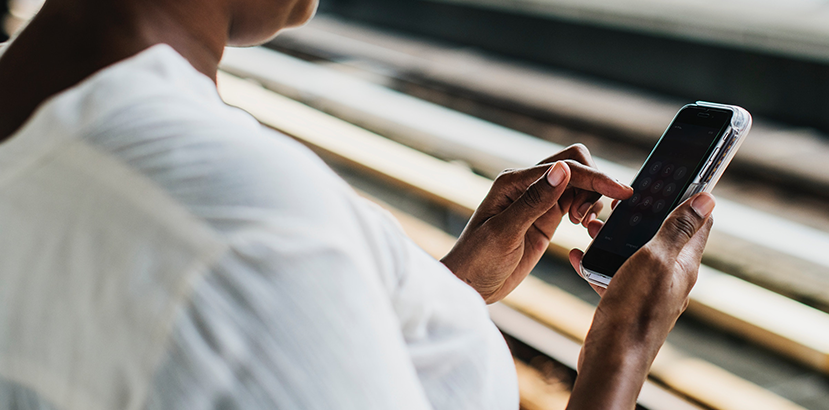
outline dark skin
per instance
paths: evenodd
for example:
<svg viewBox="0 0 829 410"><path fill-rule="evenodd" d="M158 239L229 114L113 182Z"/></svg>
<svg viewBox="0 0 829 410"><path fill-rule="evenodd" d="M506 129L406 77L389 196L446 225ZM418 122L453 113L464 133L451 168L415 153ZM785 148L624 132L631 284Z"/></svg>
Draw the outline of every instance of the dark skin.
<svg viewBox="0 0 829 410"><path fill-rule="evenodd" d="M655 357L680 315L688 306L690 292L696 282L704 248L713 222L710 216L716 203L710 194L704 193L693 197L678 207L666 220L655 238L629 259L616 274L607 289L594 286L601 298L579 359L579 374L568 406L569 410L592 409L632 409ZM546 249L552 235L566 213L570 213L571 222L581 222L594 239L604 224L595 217L601 209L601 202L592 202L598 193L620 199L628 198L633 192L592 168L592 161L584 148L576 145L532 168L506 172L496 180L490 193L475 213L453 249L442 261L458 276L476 289L488 303L496 302L510 293L530 272ZM561 184L551 184L547 178L557 167L568 170ZM572 250L569 259L579 273L583 251ZM585 203L592 206L584 218L577 212ZM551 166L548 161L558 161Z"/></svg>
<svg viewBox="0 0 829 410"><path fill-rule="evenodd" d="M632 409L650 366L677 319L689 304L689 295L696 281L703 253L713 222L711 215L716 202L710 194L704 193L693 197L678 207L665 222L655 238L628 260L616 274L607 289L598 288L601 299L579 359L579 374L568 409ZM578 271L584 252L574 249L570 255L571 262ZM595 238L602 226L602 221L594 220L587 225L590 235ZM592 394L598 384L608 389L606 394ZM626 351L619 351L619 346L626 346Z"/></svg>
<svg viewBox="0 0 829 410"><path fill-rule="evenodd" d="M314 14L317 0L293 0L279 1L257 0L170 1L164 0L124 1L100 0L50 0L9 48L0 62L0 113L0 141L5 140L21 127L41 103L50 97L77 84L97 71L160 43L169 44L199 71L215 81L219 63L226 45L254 45L268 40L280 30L304 24Z"/></svg>
<svg viewBox="0 0 829 410"><path fill-rule="evenodd" d="M43 9L0 58L0 143L14 136L42 103L100 70L162 42L171 46L200 72L214 81L225 45L243 46L264 43L282 29L302 25L315 14L316 0L47 0ZM688 300L711 224L709 216L714 199L703 193L676 210L656 238L624 265L607 290L596 288L603 297L586 340L577 381L568 409L631 409L656 354ZM595 218L601 210L600 196L626 200L633 190L598 171L586 148L576 144L528 169L506 171L498 178L452 250L442 262L490 303L503 299L529 274L544 253L555 230L566 215L572 223L583 224L594 237L602 223ZM577 267L582 253L574 250L570 258Z"/></svg>
<svg viewBox="0 0 829 410"><path fill-rule="evenodd" d="M531 168L505 171L494 182L492 190L474 214L453 250L441 261L459 277L478 290L489 304L503 299L523 281L544 254L557 227L567 214L572 223L588 226L602 209L603 203L598 201L602 195L622 199L629 197L633 190L598 171L588 150L579 143L562 151ZM559 166L564 172L564 180L554 188L545 178Z"/></svg>

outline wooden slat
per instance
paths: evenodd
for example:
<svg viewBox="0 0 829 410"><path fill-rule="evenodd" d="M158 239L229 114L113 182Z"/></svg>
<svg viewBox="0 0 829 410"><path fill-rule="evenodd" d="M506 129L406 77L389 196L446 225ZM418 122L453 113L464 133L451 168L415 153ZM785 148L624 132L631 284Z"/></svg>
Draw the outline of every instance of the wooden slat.
<svg viewBox="0 0 829 410"><path fill-rule="evenodd" d="M548 16L554 21L563 20L598 26L618 28L631 31L652 33L670 38L692 39L707 44L722 44L729 48L754 50L762 52L824 62L829 61L829 30L824 23L829 19L829 12L821 0L803 0L795 2L751 1L712 2L704 4L691 0L660 1L656 0L626 0L609 2L597 0L435 0L436 1L500 10L510 13L527 14L537 17Z"/></svg>
<svg viewBox="0 0 829 410"><path fill-rule="evenodd" d="M729 409L795 409L800 408L787 401L706 362L680 354L667 344L660 352L651 371L653 377L693 398L706 398L699 401L716 408ZM531 276L502 302L556 329L579 343L583 342L592 320L594 308L588 304L556 287ZM368 197L393 213L411 238L433 256L438 258L447 253L454 244L455 238L438 229L373 198ZM668 398L658 402L649 396L652 408L677 409L676 398ZM570 350L569 358L553 357L574 367L578 352ZM664 402L663 407L655 407ZM649 385L652 390L657 386Z"/></svg>
<svg viewBox="0 0 829 410"><path fill-rule="evenodd" d="M225 101L248 111L261 122L296 138L322 153L410 188L470 214L489 190L490 181L461 168L433 158L266 90L256 84L225 74L220 74L219 88ZM732 385L732 397L743 397L742 403L759 403L754 409L795 409L799 407L750 383ZM529 279L508 299L508 303L520 304L522 308L541 310L544 315L555 315L550 309L542 309L537 306L548 302L553 297L544 297L544 292L536 289L538 283ZM561 257L574 247L584 247L590 240L582 230L563 223L550 245L551 252ZM687 372L694 375L693 380L682 381L683 370L667 366L674 371L663 373L669 375L664 381L679 391L685 386L692 386L713 381L724 383L731 379L712 374L699 379L699 372ZM702 303L724 321L741 320L741 312L730 310L728 305L718 306L716 298L700 301L700 297L694 297L694 303ZM542 321L553 327L561 326L577 340L584 337L578 333L589 327L589 321L582 320L571 323L558 323L554 318L546 317ZM746 409L716 396L705 397L702 390L695 398L713 407L723 409ZM799 335L778 335L798 350L814 348L812 341L798 340ZM788 300L776 300L788 309L814 313L812 309ZM515 300L525 291L521 288L532 288L533 294L540 295L535 302L527 304L525 299ZM737 281L739 288L733 290L738 294L746 288L760 293L764 290L745 282ZM764 323L747 322L759 333L772 333ZM828 348L819 352L824 359L820 364L808 363L825 371ZM759 304L754 307L763 311L777 307ZM741 380L720 369L722 375L729 375L735 380ZM805 325L820 326L824 323L810 323ZM712 365L709 370L718 368Z"/></svg>
<svg viewBox="0 0 829 410"><path fill-rule="evenodd" d="M532 165L546 154L554 153L563 148L559 145L418 99L325 66L304 61L262 47L246 49L227 49L222 66L242 77L255 79L268 88L408 146L447 161L460 160L491 179L505 168L518 168ZM727 269L729 273L800 300L808 300L829 312L829 254L822 250L829 248L829 234L789 221L773 213L761 212L719 197L715 217L716 221L704 258L705 263ZM447 81L468 88L493 87L548 102L553 94L560 99L555 108L563 114L572 109L600 116L629 106L635 95L603 95L585 99L591 93L583 84L572 89L567 79L540 79L531 73L505 75L507 69L474 59L458 58L457 50L447 50L423 57L429 62L419 65L405 58L413 47L421 50L430 46L419 43L408 48L390 50L390 60L404 59L397 68L405 66L430 75L437 73L449 74ZM814 143L786 136L787 143L780 143L780 131L764 133L761 125L755 125L751 136L736 158L769 158L769 152L774 151L774 158L803 157L807 152L818 156L821 151ZM678 106L651 101L635 108L613 121L615 130L621 119L640 120L658 112L662 113L646 121L653 125L648 138L658 138ZM623 181L631 181L636 171L595 157L598 168ZM347 55L356 50L379 52L377 46L361 43L353 46ZM811 170L813 176L821 174L814 161L796 164ZM754 154L750 148L756 144L768 147ZM330 38L318 41L342 46ZM780 167L768 172L780 174ZM629 115L638 111L649 115Z"/></svg>
<svg viewBox="0 0 829 410"><path fill-rule="evenodd" d="M519 313L499 303L490 307L493 320L502 331L541 351L560 363L575 370L579 352L579 345L584 339L574 335L585 334L592 319L593 310L591 306L554 286L545 283L531 276L519 289L518 293L512 295L503 303L516 307L524 313ZM406 233L420 246L435 258L439 258L451 249L456 239L445 232L368 195L361 194L390 212L401 224ZM652 410L700 410L697 406L683 399L651 381L646 381L639 398L639 403ZM545 401L545 390L535 391L537 383L533 382L533 386L522 386L522 405L525 404L525 393L529 395L527 408L535 408L538 403ZM556 329L556 335L545 335L538 322L532 321L531 316ZM522 303L529 294L543 299L543 303ZM541 308L525 309L527 305L537 305ZM539 301L534 298L531 302Z"/></svg>
<svg viewBox="0 0 829 410"><path fill-rule="evenodd" d="M222 73L220 87L225 99L231 103L245 108L262 122L297 138L322 154L404 186L469 216L488 192L491 181L456 165L441 161L264 89L257 85ZM708 267L703 267L696 287L692 293L692 303L688 312L730 331L786 355L820 371L829 373L829 315ZM560 258L566 257L570 249L586 247L590 240L584 230L564 222L557 231L550 246L550 252Z"/></svg>
<svg viewBox="0 0 829 410"><path fill-rule="evenodd" d="M519 386L520 404L522 410L564 410L569 400L570 393L564 386L555 384L548 382L540 372L524 363L519 360L515 360Z"/></svg>
<svg viewBox="0 0 829 410"><path fill-rule="evenodd" d="M651 377L690 397L695 399L708 406L718 409L801 409L801 407L754 384L738 377L710 363L683 354L667 343L660 351L650 372ZM593 307L557 288L553 287L534 277L530 277L503 302L528 315L561 331L579 342L583 342L591 323Z"/></svg>

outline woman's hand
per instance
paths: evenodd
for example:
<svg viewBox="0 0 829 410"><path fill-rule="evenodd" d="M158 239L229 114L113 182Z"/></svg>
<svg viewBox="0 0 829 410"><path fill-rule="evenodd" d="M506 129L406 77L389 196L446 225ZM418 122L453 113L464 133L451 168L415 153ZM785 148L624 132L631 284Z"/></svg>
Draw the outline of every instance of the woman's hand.
<svg viewBox="0 0 829 410"><path fill-rule="evenodd" d="M442 261L453 273L476 289L489 304L502 299L523 281L541 258L564 215L569 213L572 223L582 223L587 226L594 221L602 206L598 201L602 195L624 200L633 194L633 190L597 170L587 149L582 145L574 145L547 159L537 166L525 169L505 171L496 179L490 192L474 214L454 247Z"/></svg>
<svg viewBox="0 0 829 410"><path fill-rule="evenodd" d="M688 306L690 292L696 282L704 248L713 222L710 215L715 205L714 197L702 192L681 205L668 217L655 237L622 265L606 290L598 288L602 296L586 339L579 361L579 374L568 409L630 409L635 407L636 399L656 355L679 316ZM578 271L583 253L575 249L571 254L571 262ZM601 221L591 221L587 229L593 237L601 227Z"/></svg>

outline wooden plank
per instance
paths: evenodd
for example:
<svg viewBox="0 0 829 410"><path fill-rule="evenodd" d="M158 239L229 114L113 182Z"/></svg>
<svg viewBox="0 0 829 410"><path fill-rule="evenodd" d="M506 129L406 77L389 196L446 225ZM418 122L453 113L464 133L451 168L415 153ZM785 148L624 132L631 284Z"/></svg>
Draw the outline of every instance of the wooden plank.
<svg viewBox="0 0 829 410"><path fill-rule="evenodd" d="M409 81L423 81L464 90L485 101L496 102L527 112L542 113L554 118L562 118L634 140L641 145L654 145L684 100L667 100L633 90L590 81L575 76L505 60L470 50L432 43L326 16L319 16L303 29L281 34L272 44L278 47L324 57L339 56L345 66L379 66L390 72L389 77L401 76ZM755 174L771 174L790 182L798 181L797 186L821 192L829 188L829 164L824 160L829 154L828 137L817 132L765 123L762 119L757 119L748 140L734 160L734 165ZM381 76L380 82L388 81L387 77ZM236 66L228 60L228 67Z"/></svg>
<svg viewBox="0 0 829 410"><path fill-rule="evenodd" d="M829 61L829 30L825 23L829 13L821 0L804 0L793 2L738 0L727 2L701 2L692 0L676 0L668 2L657 0L626 0L610 2L599 0L434 0L456 4L465 4L473 7L490 8L511 13L524 13L534 16L549 16L555 21L560 19L595 25L607 26L683 39L695 39L705 43L720 44L742 49L748 49L822 61Z"/></svg>
<svg viewBox="0 0 829 410"><path fill-rule="evenodd" d="M650 377L663 383L673 389L716 409L800 409L801 407L756 385L738 377L710 363L682 354L667 343L660 351L650 372ZM537 278L530 277L503 301L504 303L542 322L559 330L579 342L583 342L591 323L593 307L559 289L546 284Z"/></svg>
<svg viewBox="0 0 829 410"><path fill-rule="evenodd" d="M580 345L592 319L593 310L591 306L554 286L545 283L531 276L508 300L490 307L492 319L502 331L515 337L566 366L576 369ZM456 238L420 220L366 194L361 194L390 212L401 224L406 233L420 246L436 259L446 254L454 244ZM666 409L675 410L699 410L699 407L683 399L651 381L647 381L639 397L639 403L652 410ZM522 407L525 403L525 394L533 397L527 399L529 408L538 408L537 404L556 399L546 397L546 390L535 384L538 382L531 382L533 386L522 386ZM538 323L543 323L557 331L554 332ZM507 306L515 307L523 313L514 310ZM538 318L539 322L533 321L530 317ZM581 340L575 335L582 334ZM535 295L529 300L528 295ZM531 390L525 393L524 388ZM527 300L532 303L522 303Z"/></svg>
<svg viewBox="0 0 829 410"><path fill-rule="evenodd" d="M545 337L539 329L505 306L496 305L491 308L492 319L503 331L548 354L554 359L572 368L576 367L579 349L577 344L582 343L592 321L594 308L588 304L556 287L531 276L502 302L506 305L553 328L570 339L569 343L559 337ZM651 376L682 393L712 407L720 409L798 409L799 407L757 386L706 362L680 354L667 344L660 352L651 371ZM439 258L450 250L456 239L440 230L373 198L367 196L394 215L411 238L434 257ZM693 404L684 401L649 381L640 395L639 402L652 410L665 409L696 408ZM539 398L530 400L533 404L547 399L542 392L525 393Z"/></svg>
<svg viewBox="0 0 829 410"><path fill-rule="evenodd" d="M334 156L419 191L426 192L470 213L488 191L489 181L468 171L423 154L271 92L253 83L222 73L219 84L221 95L229 104L245 109L265 124L292 136L326 154ZM548 293L539 289L538 282L529 279L505 301L530 310L530 315L539 315L542 321L554 327L558 325L578 341L589 326L589 322L583 319L570 322L555 318L554 308L539 308L563 296L552 290ZM581 230L560 228L550 246L553 253L562 256L574 245L583 246L588 240ZM747 394L744 402L753 403L752 395L764 392L769 396L759 402L771 405L786 403L783 408L799 408L760 388L747 390L734 385L732 395ZM729 305L718 306L717 297L705 302L694 296L694 303L708 303L714 312L725 322L741 318L741 312L729 311ZM823 313L786 299L774 301L783 304L786 309L813 313L813 318L824 319ZM800 349L811 349L810 343L801 343L797 335L781 334L781 338L787 339L789 344ZM765 304L768 300L761 301L755 306L749 297L743 302L761 311L775 310L778 306ZM703 403L717 403L716 408L728 409L745 407L729 407L729 402L722 403L715 398L702 398ZM765 323L746 322L760 333L773 333ZM768 292L750 284L735 279L733 283L757 293ZM826 370L826 350L819 354L825 359L820 363L808 363L818 368ZM682 375L680 371L670 374L667 382ZM728 378L712 377L706 379L725 383ZM574 316L585 316L581 309L573 308ZM689 381L685 386L696 386L700 381ZM763 319L780 320L773 315ZM534 301L530 303L528 294L533 295ZM808 326L823 325L809 322ZM757 409L782 407L754 407ZM562 223L562 228L573 226ZM683 387L682 383L675 382L676 386ZM747 382L745 386L756 386Z"/></svg>
<svg viewBox="0 0 829 410"><path fill-rule="evenodd" d="M522 410L564 410L569 400L570 392L563 385L551 383L537 370L517 359L515 361L519 387L520 406Z"/></svg>
<svg viewBox="0 0 829 410"><path fill-rule="evenodd" d="M253 77L269 88L416 149L440 158L465 162L486 176L493 177L506 168L518 168L532 165L542 157L560 150L561 146L439 106L339 72L323 66L306 62L266 49L227 49L222 66L245 77ZM719 197L715 213L716 223L704 257L707 263L775 291L818 305L829 312L829 254L821 250L829 248L829 234L810 227L788 221L774 213L761 212ZM534 102L559 98L556 111L562 107L600 116L623 109L613 121L617 126L624 118L641 120L647 116L652 129L646 133L656 138L679 106L651 101L641 101L629 93L605 93L591 98L590 87L584 84L568 87L566 79L537 78L541 74L523 73L505 76L505 68L480 58L454 56L451 64L437 64L437 57L426 54L433 59L415 66L430 74L453 70L452 82L467 88L484 84L506 93L505 88L525 96L536 95ZM744 157L781 159L781 163L802 165L814 172L807 187L819 186L814 176L829 180L822 170L829 162L804 160L804 149L816 155L827 152L826 143L822 150L802 139L792 140L792 134L782 138L780 132L765 132L758 124L736 160ZM596 157L598 168L623 181L631 181L636 171ZM774 140L773 155L765 148L755 155L750 152L754 144L765 146ZM762 171L792 181L792 176L775 168ZM404 59L404 52L394 50L396 58ZM783 145L796 152L784 153ZM636 111L648 114L631 115Z"/></svg>
<svg viewBox="0 0 829 410"><path fill-rule="evenodd" d="M264 89L258 85L223 73L220 77L220 88L226 101L246 109L264 123L301 140L324 155L328 155L421 193L443 204L470 215L488 191L491 182L459 166L441 161ZM701 270L700 279L692 294L692 302L689 312L723 328L788 356L820 371L829 373L829 315L746 282L706 267ZM584 248L591 240L582 229L564 222L556 233L550 246L551 253L563 259L572 248Z"/></svg>

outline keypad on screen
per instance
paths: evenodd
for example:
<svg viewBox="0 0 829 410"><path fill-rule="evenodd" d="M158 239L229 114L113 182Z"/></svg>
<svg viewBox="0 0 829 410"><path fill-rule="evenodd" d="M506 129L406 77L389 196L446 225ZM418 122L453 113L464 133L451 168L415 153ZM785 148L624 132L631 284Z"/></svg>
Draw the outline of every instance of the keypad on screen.
<svg viewBox="0 0 829 410"><path fill-rule="evenodd" d="M660 213L672 202L679 188L677 182L686 176L688 171L686 167L677 167L672 164L667 164L657 161L649 165L647 169L648 176L644 178L637 184L635 193L629 200L629 207L636 209L636 212L629 221L631 226L635 226L642 220L643 216L642 212Z"/></svg>

